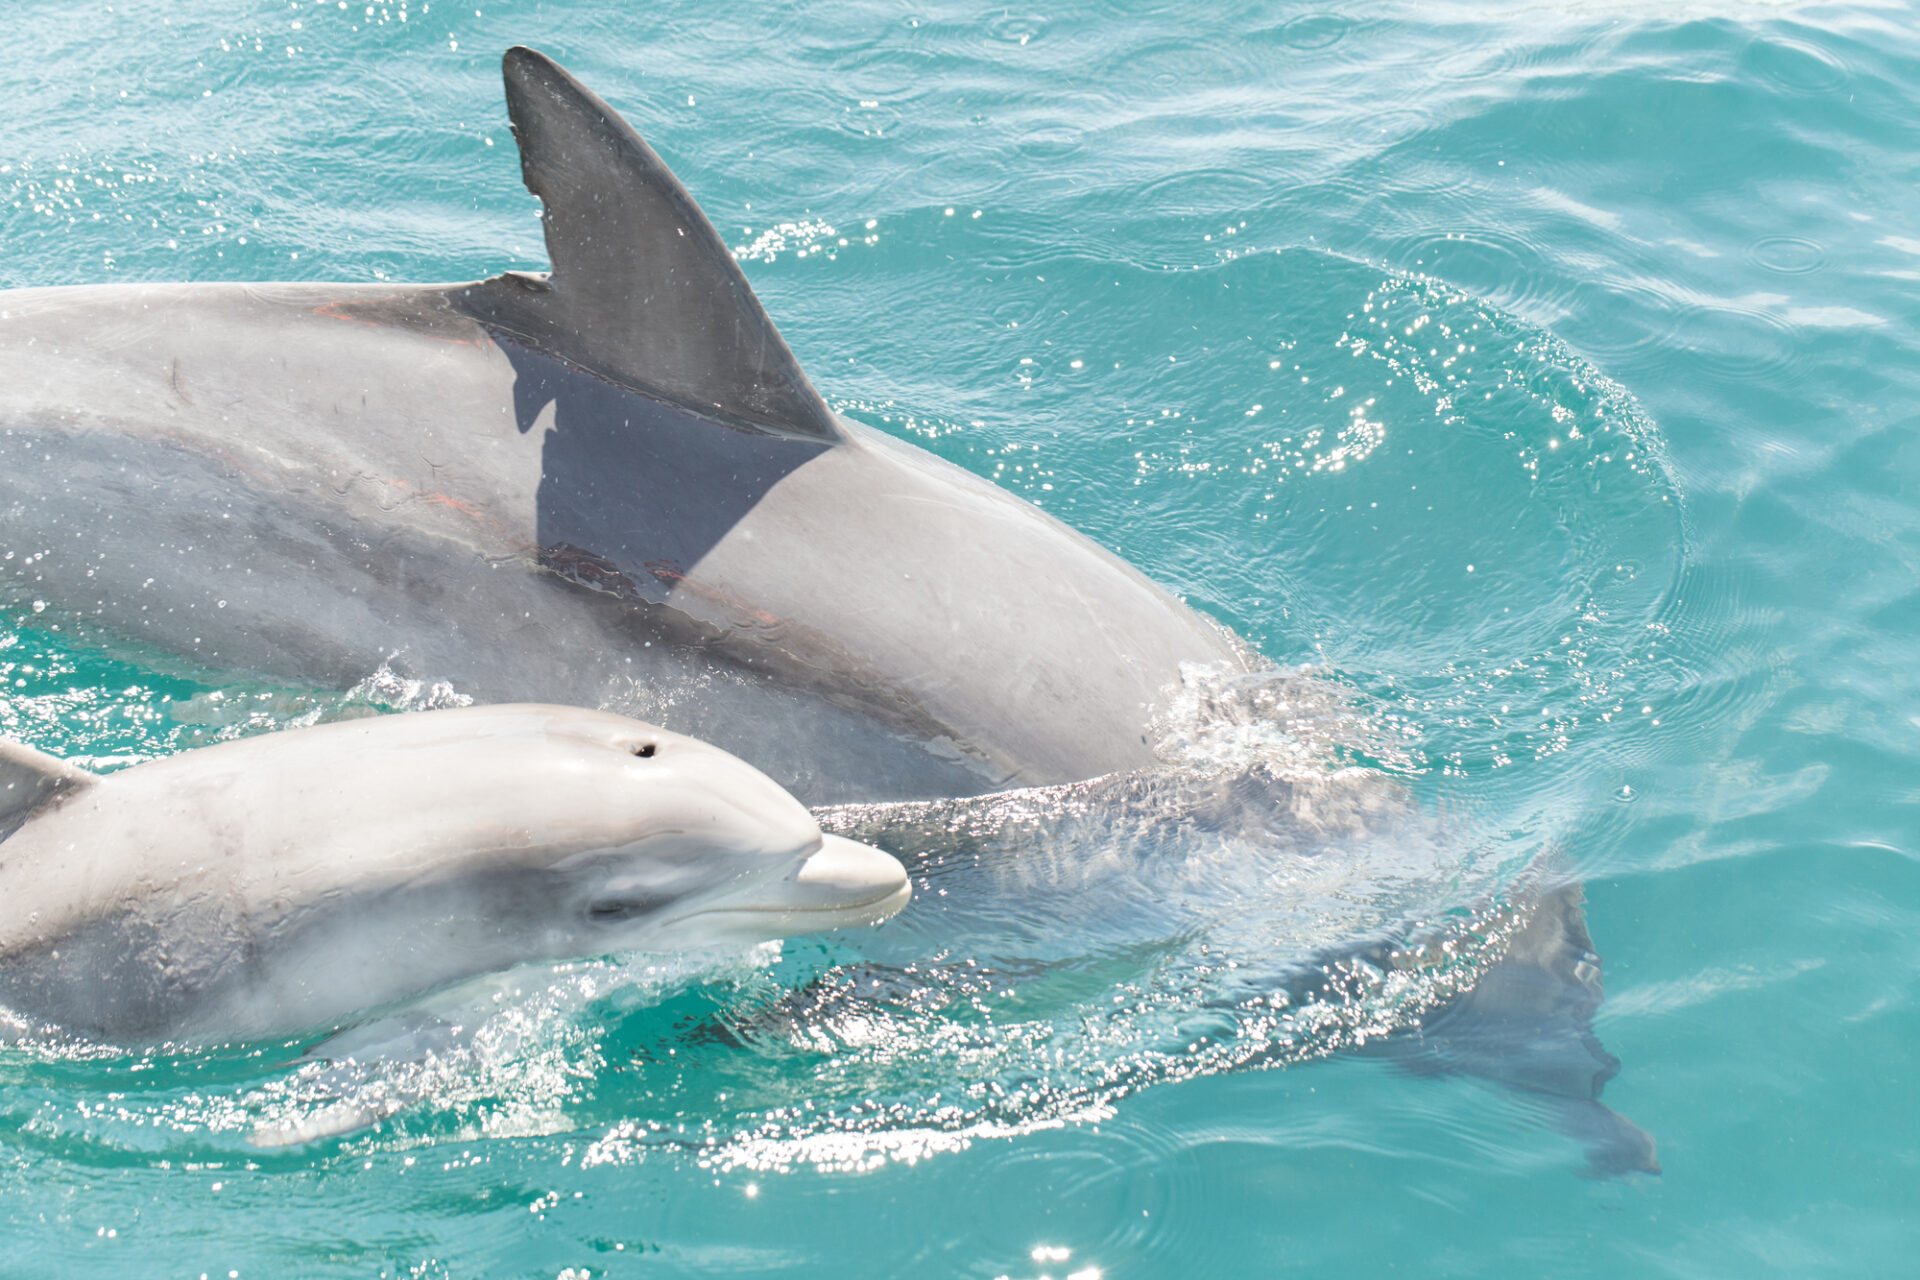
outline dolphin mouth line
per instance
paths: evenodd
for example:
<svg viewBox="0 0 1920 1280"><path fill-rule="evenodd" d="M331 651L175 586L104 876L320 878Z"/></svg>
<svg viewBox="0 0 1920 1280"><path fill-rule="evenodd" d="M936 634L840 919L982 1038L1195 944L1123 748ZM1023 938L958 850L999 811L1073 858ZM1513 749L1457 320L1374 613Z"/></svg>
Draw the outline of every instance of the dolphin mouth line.
<svg viewBox="0 0 1920 1280"><path fill-rule="evenodd" d="M718 904L674 917L664 923L670 925L708 915L735 914L830 915L860 910L890 903L897 898L902 907L911 896L911 883L882 889L870 897L827 904Z"/></svg>

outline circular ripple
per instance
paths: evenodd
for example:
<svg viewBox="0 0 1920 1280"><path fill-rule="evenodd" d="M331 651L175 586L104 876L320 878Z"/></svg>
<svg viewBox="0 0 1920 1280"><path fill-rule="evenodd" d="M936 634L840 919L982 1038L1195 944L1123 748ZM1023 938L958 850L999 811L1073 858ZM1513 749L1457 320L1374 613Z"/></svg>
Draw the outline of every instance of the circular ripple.
<svg viewBox="0 0 1920 1280"><path fill-rule="evenodd" d="M1113 84L1109 91L1123 97L1145 85L1160 93L1198 84L1257 83L1268 71L1268 64L1261 59L1262 48L1251 43L1212 42L1199 48L1187 40L1162 39L1125 49L1124 57L1111 62Z"/></svg>
<svg viewBox="0 0 1920 1280"><path fill-rule="evenodd" d="M987 23L988 32L994 39L1021 45L1025 45L1043 36L1048 28L1048 18L1034 14L1013 15L1009 11L1002 14Z"/></svg>
<svg viewBox="0 0 1920 1280"><path fill-rule="evenodd" d="M1751 261L1768 270L1783 274L1804 274L1817 270L1824 265L1826 258L1824 247L1814 241L1798 237L1776 236L1760 239L1749 247L1748 254Z"/></svg>
<svg viewBox="0 0 1920 1280"><path fill-rule="evenodd" d="M1670 297L1652 288L1624 282L1594 281L1578 284L1566 298L1563 304L1568 314L1561 326L1567 340L1589 355L1616 368L1623 360L1659 350L1673 326L1676 306Z"/></svg>
<svg viewBox="0 0 1920 1280"><path fill-rule="evenodd" d="M1507 73L1516 63L1516 56L1511 46L1506 44L1484 44L1464 48L1441 59L1433 69L1439 79L1450 81L1474 81L1492 78Z"/></svg>
<svg viewBox="0 0 1920 1280"><path fill-rule="evenodd" d="M862 137L878 137L891 135L902 120L904 115L896 108L884 103L875 107L862 106L852 111L844 111L836 124L840 132Z"/></svg>
<svg viewBox="0 0 1920 1280"><path fill-rule="evenodd" d="M1834 55L1809 43L1792 39L1763 39L1754 40L1743 53L1741 61L1744 70L1751 71L1781 90L1798 94L1816 94L1832 92L1844 84L1850 74L1847 66Z"/></svg>
<svg viewBox="0 0 1920 1280"><path fill-rule="evenodd" d="M1390 108L1367 113L1354 119L1345 130L1346 135L1355 145L1371 150L1386 150L1415 138L1427 128L1431 118L1428 112L1410 108Z"/></svg>
<svg viewBox="0 0 1920 1280"><path fill-rule="evenodd" d="M975 1197L971 1231L978 1246L972 1256L990 1257L1005 1247L1010 1235L1024 1243L1048 1240L1050 1221L1060 1204L1073 1204L1078 1233L1072 1265L1057 1269L1055 1275L1127 1255L1137 1248L1142 1231L1164 1221L1174 1190L1175 1172L1190 1169L1190 1162L1180 1160L1179 1137L1163 1129L1141 1142L1142 1125L1122 1125L1095 1134L1089 1130L1046 1138L1031 1146L994 1145L974 1180L983 1190ZM1179 1193L1187 1192L1190 1176L1180 1179ZM1141 1169L1154 1169L1156 1177L1140 1178Z"/></svg>
<svg viewBox="0 0 1920 1280"><path fill-rule="evenodd" d="M1538 254L1522 240L1483 229L1419 234L1406 239L1394 246L1391 263L1402 270L1434 277L1480 294L1512 299L1526 286L1526 281L1539 275L1532 265Z"/></svg>
<svg viewBox="0 0 1920 1280"><path fill-rule="evenodd" d="M1022 134L1015 145L1021 155L1040 160L1057 160L1068 156L1080 149L1084 141L1082 130L1070 125L1061 124L1037 127Z"/></svg>
<svg viewBox="0 0 1920 1280"><path fill-rule="evenodd" d="M1328 48L1342 40L1352 28L1347 18L1334 14L1315 13L1297 16L1285 23L1280 30L1280 41L1287 46L1301 51L1312 51Z"/></svg>
<svg viewBox="0 0 1920 1280"><path fill-rule="evenodd" d="M1701 367L1722 374L1740 377L1792 377L1800 362L1794 331L1781 316L1759 309L1730 303L1689 308L1678 316L1668 340L1691 355Z"/></svg>
<svg viewBox="0 0 1920 1280"><path fill-rule="evenodd" d="M839 85L846 95L858 99L884 99L896 103L923 97L929 82L937 75L936 58L914 51L888 49L874 52L844 74Z"/></svg>
<svg viewBox="0 0 1920 1280"><path fill-rule="evenodd" d="M1157 215L1197 216L1202 215L1225 217L1230 214L1245 216L1243 211L1258 208L1270 195L1270 181L1258 175L1229 169L1201 169L1165 176L1138 188L1132 197L1138 208L1151 210Z"/></svg>

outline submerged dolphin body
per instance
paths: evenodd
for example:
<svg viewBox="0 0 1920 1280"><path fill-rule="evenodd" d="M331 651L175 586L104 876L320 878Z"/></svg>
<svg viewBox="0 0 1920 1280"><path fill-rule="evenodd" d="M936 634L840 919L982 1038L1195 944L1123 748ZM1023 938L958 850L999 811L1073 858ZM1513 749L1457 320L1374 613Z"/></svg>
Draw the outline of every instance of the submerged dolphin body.
<svg viewBox="0 0 1920 1280"><path fill-rule="evenodd" d="M509 705L357 720L222 743L98 778L17 744L0 742L0 1005L119 1043L271 1036L327 1028L366 1010L531 960L748 942L879 921L897 912L911 893L901 864L874 847L823 833L806 810L762 773L710 745L612 714L551 706Z"/></svg>
<svg viewBox="0 0 1920 1280"><path fill-rule="evenodd" d="M542 54L515 48L504 57L507 97L528 185L543 201L551 277L515 273L459 285L131 285L23 290L0 295L0 541L0 590L207 667L344 689L387 663L484 701L535 700L628 709L742 756L810 803L979 793L996 787L1065 781L1154 764L1148 725L1185 663L1241 665L1230 638L1110 553L987 481L831 412L804 376L712 226L654 153L615 112Z"/></svg>

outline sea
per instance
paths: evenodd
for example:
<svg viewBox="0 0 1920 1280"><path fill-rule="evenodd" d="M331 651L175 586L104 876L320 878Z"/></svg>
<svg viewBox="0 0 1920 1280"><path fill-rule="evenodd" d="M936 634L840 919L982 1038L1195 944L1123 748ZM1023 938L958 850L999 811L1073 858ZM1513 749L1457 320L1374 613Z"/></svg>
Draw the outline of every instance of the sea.
<svg viewBox="0 0 1920 1280"><path fill-rule="evenodd" d="M546 266L536 200L524 189L500 91L500 54L522 42L551 54L632 121L699 200L833 408L988 477L1112 549L1269 659L1271 681L1195 698L1232 715L1172 734L1202 773L1248 751L1329 812L1356 778L1392 813L1304 841L1131 808L1117 831L1098 794L1047 791L932 809L823 812L823 823L904 840L917 897L887 926L722 954L606 956L513 971L459 993L461 1033L427 1056L330 1065L301 1040L127 1049L32 1033L0 1046L0 1275L27 1277L962 1277L1063 1280L1279 1276L1858 1277L1920 1274L1920 14L1905 4L1714 0L1427 3L546 0L6 0L0 124L0 287L163 281L445 281ZM1602 1171L1527 1090L1382 1051L1475 956L1397 976L1339 949L1395 930L1468 936L1544 868L1579 885L1606 989L1593 1029L1620 1066L1602 1100L1657 1141L1660 1173ZM349 690L291 688L102 640L24 598L0 610L0 734L104 771L235 736L432 700L388 670ZM1280 1016L1256 998L1315 957L1357 978Z"/></svg>

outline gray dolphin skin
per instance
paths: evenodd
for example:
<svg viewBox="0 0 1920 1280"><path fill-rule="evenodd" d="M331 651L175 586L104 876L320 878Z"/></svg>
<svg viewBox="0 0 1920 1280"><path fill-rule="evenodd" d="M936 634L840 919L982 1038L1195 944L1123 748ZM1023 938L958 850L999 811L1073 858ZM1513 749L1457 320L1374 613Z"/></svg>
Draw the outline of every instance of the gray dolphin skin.
<svg viewBox="0 0 1920 1280"><path fill-rule="evenodd" d="M0 747L0 1005L117 1044L253 1038L325 1029L461 979L540 959L736 944L878 922L896 914L911 894L902 864L880 849L823 833L805 808L758 770L707 744L609 713L553 706L502 705L368 718L232 741L97 777L12 742Z"/></svg>
<svg viewBox="0 0 1920 1280"><path fill-rule="evenodd" d="M630 711L680 734L661 755L727 752L806 805L947 798L1155 770L1164 716L1195 684L1264 667L1238 640L1104 549L990 482L830 411L762 309L722 239L660 159L614 110L537 51L511 48L502 68L525 184L541 200L550 271L451 284L138 284L0 292L0 598L80 636L209 670L315 688L350 689L383 668L488 703L552 703ZM321 760L354 760L353 735L408 732L359 722L191 753L99 781L13 748L15 811L34 814L0 849L0 1005L60 1011L114 1038L207 1028L246 1032L331 1017L451 979L443 958L499 893L556 893L555 861L502 842L519 808L592 826L599 792L550 762L551 734L525 771L496 751L547 731L492 729L480 710L422 720L420 756L473 762L473 778L343 765L379 802L358 810ZM1615 1064L1590 1033L1601 987L1575 890L1544 898L1536 926L1424 1037L1425 1059L1563 1099L1624 1167L1651 1167L1651 1142L1620 1134L1593 1100ZM471 973L537 955L578 954L579 901L525 914L523 935L484 935L457 967ZM785 809L788 835L753 856L836 883L835 849L858 882L862 856L818 837L803 811ZM772 937L831 917L757 900L706 910L695 933ZM219 874L166 827L185 815L210 849L282 850L289 869L262 880L253 851ZM360 992L299 995L303 972L351 967ZM432 854L469 872L411 879L393 861ZM311 763L313 791L248 774L254 751L289 778ZM677 944L639 926L593 951ZM659 765L601 746L616 775ZM118 851L136 835L156 842L150 867ZM1266 801L1258 776L1232 788L1253 809ZM556 712L492 712L524 727ZM175 927L190 909L212 924Z"/></svg>
<svg viewBox="0 0 1920 1280"><path fill-rule="evenodd" d="M26 289L0 295L0 591L207 668L345 689L385 663L479 699L618 706L738 753L809 803L961 795L1153 765L1147 725L1185 663L1242 665L1235 641L1109 552L989 482L830 411L801 371L714 229L660 160L613 110L542 54L516 47L504 56L507 99L529 188L542 199L552 272L451 285L172 284Z"/></svg>

